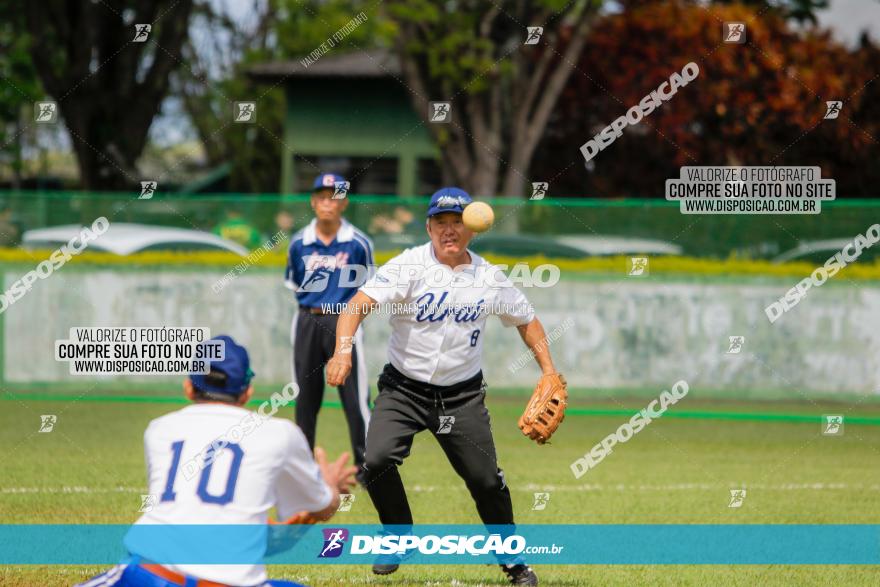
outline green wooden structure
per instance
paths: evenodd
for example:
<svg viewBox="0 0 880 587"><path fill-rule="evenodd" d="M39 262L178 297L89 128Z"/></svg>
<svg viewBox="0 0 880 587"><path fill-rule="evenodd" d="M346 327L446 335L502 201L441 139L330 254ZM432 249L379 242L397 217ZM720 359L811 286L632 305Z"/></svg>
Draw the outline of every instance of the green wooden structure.
<svg viewBox="0 0 880 587"><path fill-rule="evenodd" d="M423 121L414 111L401 77L398 61L386 51L360 52L339 55L327 54L308 66L296 61L258 64L249 70L249 75L262 82L283 85L286 93L286 111L283 140L285 145L280 182L280 193L307 192L316 173L335 171L351 178L353 192L362 193L382 193L402 195L422 194L440 184L437 149Z"/></svg>

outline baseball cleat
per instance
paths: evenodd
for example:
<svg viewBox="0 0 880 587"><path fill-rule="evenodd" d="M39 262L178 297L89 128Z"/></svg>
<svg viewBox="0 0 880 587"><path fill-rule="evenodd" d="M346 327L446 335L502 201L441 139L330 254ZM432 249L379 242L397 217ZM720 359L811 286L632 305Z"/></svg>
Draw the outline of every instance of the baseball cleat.
<svg viewBox="0 0 880 587"><path fill-rule="evenodd" d="M393 573L398 570L400 563L411 557L416 553L416 549L408 549L403 555L397 554L388 554L377 556L372 569L374 574L381 575L388 575Z"/></svg>
<svg viewBox="0 0 880 587"><path fill-rule="evenodd" d="M502 564L501 567L504 572L508 577L511 584L516 585L538 586L538 581L537 576L529 566L524 564L508 565Z"/></svg>
<svg viewBox="0 0 880 587"><path fill-rule="evenodd" d="M400 564L381 564L377 562L373 564L372 570L374 574L381 575L388 575L393 573L398 570Z"/></svg>

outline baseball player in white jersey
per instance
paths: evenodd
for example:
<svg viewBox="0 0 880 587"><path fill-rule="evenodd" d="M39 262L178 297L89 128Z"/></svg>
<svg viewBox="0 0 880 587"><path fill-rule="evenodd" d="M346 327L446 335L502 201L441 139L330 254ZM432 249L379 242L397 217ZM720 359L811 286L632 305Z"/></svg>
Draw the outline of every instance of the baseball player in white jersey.
<svg viewBox="0 0 880 587"><path fill-rule="evenodd" d="M388 348L388 362L378 380L379 392L367 434L366 455L366 487L384 525L411 526L413 519L398 468L409 454L414 434L429 428L440 444L456 472L463 478L474 500L481 519L487 525L512 525L514 521L510 493L497 460L488 411L483 403L486 389L481 369L481 353L488 314L497 314L504 326L516 326L526 345L531 349L544 374L556 373L546 344L544 330L527 299L498 268L466 248L473 235L462 223L463 208L473 200L459 188L443 188L432 196L426 226L431 242L405 251L385 264L362 286L338 321L336 351L327 368L328 383L339 386L351 371L351 347L356 329L362 320L380 304L390 305L392 332ZM501 566L513 584L537 585L537 578L531 568L521 561ZM372 570L379 575L395 572L401 559L377 561Z"/></svg>
<svg viewBox="0 0 880 587"><path fill-rule="evenodd" d="M269 510L275 506L279 520L286 520L304 511L321 520L330 518L338 509L340 493L349 493L356 467L347 466L348 452L329 465L321 448L316 449L316 463L304 434L290 420L268 417L262 405L257 413L244 409L253 392L247 351L227 336L220 336L208 342L222 341L225 347L224 359L210 362L209 374L192 374L184 383L185 394L194 404L151 421L144 435L149 493L156 498L155 504L134 523L169 525L267 525ZM86 587L113 586L168 587L182 585L197 587L238 586L289 586L297 584L286 581L269 581L263 564L159 564L155 561L181 560L165 541L132 540L133 531L125 541L132 558L80 586ZM238 549L251 549L251 544L224 544L224 554L237 561Z"/></svg>

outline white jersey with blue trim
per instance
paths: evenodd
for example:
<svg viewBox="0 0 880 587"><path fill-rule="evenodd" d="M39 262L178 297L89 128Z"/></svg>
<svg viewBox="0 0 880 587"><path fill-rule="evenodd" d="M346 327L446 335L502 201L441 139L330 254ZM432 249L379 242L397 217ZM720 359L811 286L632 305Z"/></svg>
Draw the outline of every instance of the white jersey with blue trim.
<svg viewBox="0 0 880 587"><path fill-rule="evenodd" d="M480 371L485 325L489 315L498 315L504 326L520 326L534 320L534 310L523 293L512 284L499 268L468 249L471 262L454 270L438 261L431 242L424 245L408 249L381 267L359 290L380 304L384 304L391 315L392 332L388 349L389 362L404 375L421 382L439 385L451 385L471 378Z"/></svg>
<svg viewBox="0 0 880 587"><path fill-rule="evenodd" d="M135 524L267 524L269 508L276 507L279 519L284 520L303 510L313 512L325 509L332 502L332 492L324 481L303 433L289 420L274 418L261 419L256 412L239 407L217 403L197 403L153 420L147 428L144 437L150 499L146 512ZM231 585L257 585L267 579L263 565L216 565L162 564L168 568L182 574ZM148 560L167 559L161 545L145 545L132 553ZM210 449L213 442L218 447L216 451ZM235 552L235 545L229 545L230 552ZM205 458L214 451L213 459Z"/></svg>

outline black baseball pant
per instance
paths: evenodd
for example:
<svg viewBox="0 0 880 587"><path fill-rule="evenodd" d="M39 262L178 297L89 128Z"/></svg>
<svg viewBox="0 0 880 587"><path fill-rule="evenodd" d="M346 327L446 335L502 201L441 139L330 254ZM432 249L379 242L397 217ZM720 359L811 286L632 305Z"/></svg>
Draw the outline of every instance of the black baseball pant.
<svg viewBox="0 0 880 587"><path fill-rule="evenodd" d="M294 376L299 389L295 410L295 421L305 434L310 446L314 451L318 415L324 395L325 381L324 367L335 351L337 314L313 314L306 308L301 308L297 313L292 327L293 361ZM352 356L352 372L344 384L338 388L348 427L355 465L361 468L364 463L366 431L370 420L369 392L364 359L358 350L360 346L360 333L357 334Z"/></svg>
<svg viewBox="0 0 880 587"><path fill-rule="evenodd" d="M463 479L475 502L483 524L513 524L513 510L510 494L502 471L498 466L488 410L484 404L485 390L481 373L466 381L450 386L438 386L420 382L407 377L388 363L379 379L379 388L367 435L366 460L366 487L383 525L413 525L412 515L398 468L409 454L415 434L427 429L435 436L457 474Z"/></svg>

